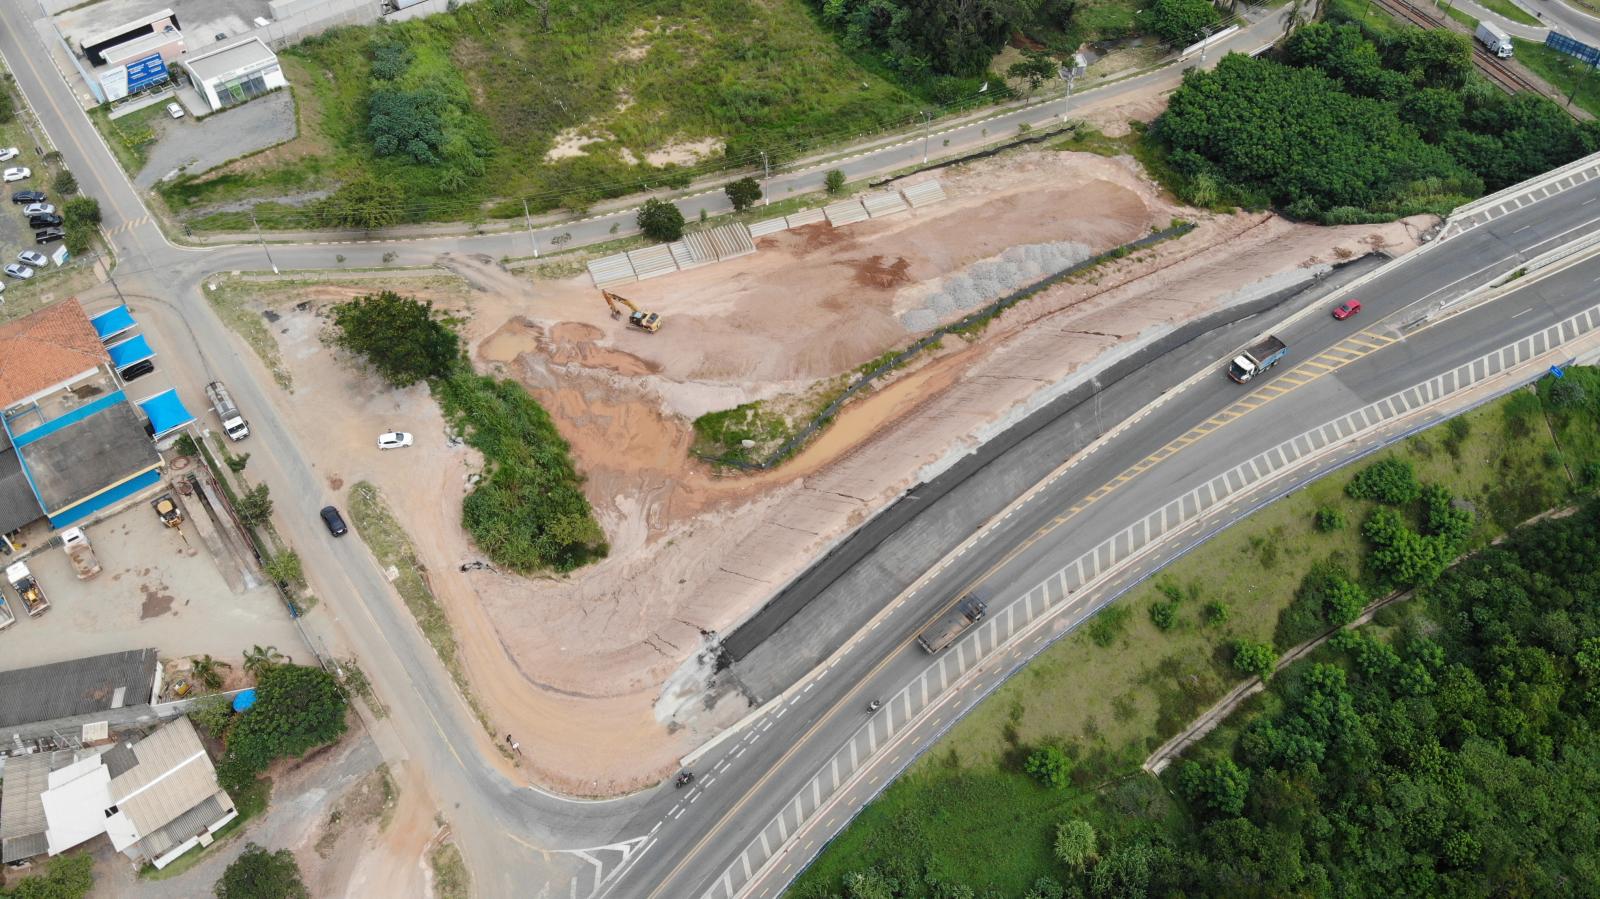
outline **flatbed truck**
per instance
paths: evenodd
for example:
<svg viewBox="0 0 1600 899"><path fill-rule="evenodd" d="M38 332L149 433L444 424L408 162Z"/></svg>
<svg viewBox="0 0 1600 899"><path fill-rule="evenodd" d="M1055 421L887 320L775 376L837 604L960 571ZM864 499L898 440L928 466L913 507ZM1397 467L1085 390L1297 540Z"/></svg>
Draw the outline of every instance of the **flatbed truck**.
<svg viewBox="0 0 1600 899"><path fill-rule="evenodd" d="M961 600L957 605L919 635L917 641L925 651L931 654L939 652L947 647L969 628L983 618L987 610L986 603L969 595Z"/></svg>

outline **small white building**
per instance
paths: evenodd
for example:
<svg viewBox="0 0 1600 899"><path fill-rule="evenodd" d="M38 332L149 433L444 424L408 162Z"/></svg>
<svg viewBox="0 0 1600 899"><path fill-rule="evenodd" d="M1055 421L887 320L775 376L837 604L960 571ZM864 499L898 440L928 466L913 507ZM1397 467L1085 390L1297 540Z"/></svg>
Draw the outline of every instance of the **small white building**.
<svg viewBox="0 0 1600 899"><path fill-rule="evenodd" d="M276 54L259 38L252 37L212 51L187 56L182 64L189 72L198 90L214 112L286 86L287 82Z"/></svg>

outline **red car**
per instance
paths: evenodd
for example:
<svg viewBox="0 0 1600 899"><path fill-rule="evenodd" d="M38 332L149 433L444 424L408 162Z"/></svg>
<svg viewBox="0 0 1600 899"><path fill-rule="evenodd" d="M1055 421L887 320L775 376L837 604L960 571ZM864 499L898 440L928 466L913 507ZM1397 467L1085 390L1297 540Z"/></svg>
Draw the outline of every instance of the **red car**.
<svg viewBox="0 0 1600 899"><path fill-rule="evenodd" d="M1362 308L1360 301L1351 299L1338 306L1333 312L1333 317L1337 320L1344 320L1360 312Z"/></svg>

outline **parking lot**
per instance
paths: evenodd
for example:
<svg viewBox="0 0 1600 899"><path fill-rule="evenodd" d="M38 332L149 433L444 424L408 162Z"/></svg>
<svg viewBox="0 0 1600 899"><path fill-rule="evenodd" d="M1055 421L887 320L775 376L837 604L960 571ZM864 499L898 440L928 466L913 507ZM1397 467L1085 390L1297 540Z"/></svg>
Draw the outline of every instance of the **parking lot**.
<svg viewBox="0 0 1600 899"><path fill-rule="evenodd" d="M190 522L179 531L163 527L147 502L140 502L85 530L103 570L91 580L79 581L63 549L52 547L26 559L52 606L40 616L29 619L9 586L5 588L7 603L17 615L17 622L0 633L0 654L7 670L146 646L156 647L163 659L205 653L238 665L244 651L255 645L273 645L288 654L299 655L300 642L295 628L273 589L269 585L243 586L235 593ZM203 514L197 503L189 503L191 513Z"/></svg>

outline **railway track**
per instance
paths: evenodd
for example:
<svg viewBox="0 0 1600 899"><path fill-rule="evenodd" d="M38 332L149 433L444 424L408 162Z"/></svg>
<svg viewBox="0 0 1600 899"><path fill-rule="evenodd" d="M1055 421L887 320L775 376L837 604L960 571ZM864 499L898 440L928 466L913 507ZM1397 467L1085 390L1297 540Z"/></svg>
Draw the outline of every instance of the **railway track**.
<svg viewBox="0 0 1600 899"><path fill-rule="evenodd" d="M1472 43L1474 65L1494 84L1509 93L1524 91L1543 93L1542 89L1496 57L1488 53L1475 39ZM1448 27L1444 21L1435 17L1430 13L1404 0L1372 0L1379 6L1405 21L1425 29Z"/></svg>

